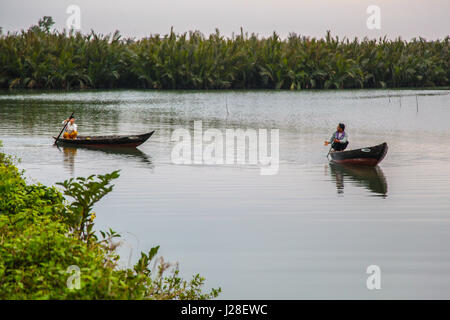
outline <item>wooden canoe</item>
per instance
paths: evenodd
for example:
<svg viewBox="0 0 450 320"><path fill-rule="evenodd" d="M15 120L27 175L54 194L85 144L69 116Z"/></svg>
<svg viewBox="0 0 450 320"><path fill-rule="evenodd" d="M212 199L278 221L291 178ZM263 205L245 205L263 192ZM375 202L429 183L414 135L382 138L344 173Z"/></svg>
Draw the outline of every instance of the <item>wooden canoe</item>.
<svg viewBox="0 0 450 320"><path fill-rule="evenodd" d="M70 146L81 146L101 148L108 147L125 147L130 148L136 147L147 141L150 137L155 131L151 131L151 132L143 134L137 135L123 135L101 136L79 136L75 139L69 139L59 138L57 141L58 144ZM52 137L56 140L58 138Z"/></svg>
<svg viewBox="0 0 450 320"><path fill-rule="evenodd" d="M381 144L376 146L346 151L336 151L330 153L331 162L344 165L354 165L375 166L383 160L387 153L388 149L387 143L385 142Z"/></svg>

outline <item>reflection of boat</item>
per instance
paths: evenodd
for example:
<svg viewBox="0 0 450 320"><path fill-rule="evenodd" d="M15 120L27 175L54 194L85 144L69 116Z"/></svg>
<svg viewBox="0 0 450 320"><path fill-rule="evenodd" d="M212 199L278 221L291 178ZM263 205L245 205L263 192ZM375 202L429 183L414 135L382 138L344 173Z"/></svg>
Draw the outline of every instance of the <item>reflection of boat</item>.
<svg viewBox="0 0 450 320"><path fill-rule="evenodd" d="M143 143L150 138L154 131L139 135L128 135L98 136L79 136L75 139L69 139L59 138L53 137L57 142L58 144L76 146L80 146L100 148L109 147L136 147Z"/></svg>
<svg viewBox="0 0 450 320"><path fill-rule="evenodd" d="M375 194L380 195L386 198L388 189L387 181L380 167L346 166L342 166L331 163L328 165L330 166L331 174L336 180L336 186L338 193L343 193L344 187L344 181L351 181L356 183L356 185L363 187Z"/></svg>
<svg viewBox="0 0 450 320"><path fill-rule="evenodd" d="M341 164L360 165L371 166L375 166L383 160L386 155L388 148L387 143L383 143L376 146L358 149L353 150L345 151L332 152L329 154L331 158L331 162Z"/></svg>
<svg viewBox="0 0 450 320"><path fill-rule="evenodd" d="M150 156L140 150L136 148L125 148L116 147L112 148L103 148L98 150L102 152L109 154L120 155L124 157L140 159L141 161L150 165L153 166L152 160Z"/></svg>
<svg viewBox="0 0 450 320"><path fill-rule="evenodd" d="M151 157L137 148L123 148L119 147L101 148L96 149L88 148L84 146L64 146L63 149L65 154L71 154L75 155L77 150L78 149L82 149L93 152L99 152L107 154L116 155L123 158L135 158L140 160L148 165L153 169L153 163ZM73 159L70 160L73 162Z"/></svg>

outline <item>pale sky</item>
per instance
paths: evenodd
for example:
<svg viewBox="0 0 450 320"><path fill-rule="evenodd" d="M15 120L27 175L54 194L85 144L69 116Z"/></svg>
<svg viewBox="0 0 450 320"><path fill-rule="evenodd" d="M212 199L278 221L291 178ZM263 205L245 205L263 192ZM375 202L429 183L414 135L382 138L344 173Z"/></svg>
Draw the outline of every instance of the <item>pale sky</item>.
<svg viewBox="0 0 450 320"><path fill-rule="evenodd" d="M97 32L105 34L119 30L124 36L141 37L156 33L167 34L172 26L176 32L180 33L192 30L198 30L205 34L213 33L216 27L226 36L230 36L232 32L239 33L241 27L248 32L266 36L275 31L284 38L291 32L309 36L323 37L328 29L332 34L340 36L377 38L385 35L389 38L400 36L406 40L420 36L429 40L443 38L450 34L450 0L219 0L68 0L38 0L34 1L16 0L0 0L0 25L4 32L25 29L34 24L44 15L52 16L56 22L55 27L60 30L66 27L66 21L70 15L65 12L70 4L78 5L81 11L81 32L88 33L92 29ZM366 11L369 5L378 5L381 10L381 30L369 30L366 25L369 15Z"/></svg>

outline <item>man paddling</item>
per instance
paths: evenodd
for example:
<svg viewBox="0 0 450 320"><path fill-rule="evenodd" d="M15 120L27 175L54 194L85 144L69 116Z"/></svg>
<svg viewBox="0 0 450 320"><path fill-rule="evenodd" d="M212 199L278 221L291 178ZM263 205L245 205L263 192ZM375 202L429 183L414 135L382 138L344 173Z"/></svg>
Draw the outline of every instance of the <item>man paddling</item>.
<svg viewBox="0 0 450 320"><path fill-rule="evenodd" d="M66 139L76 139L78 133L77 130L77 124L75 124L75 118L73 117L70 118L65 120L62 123L64 126L67 122L67 126L65 127L65 131L63 135L63 138Z"/></svg>
<svg viewBox="0 0 450 320"><path fill-rule="evenodd" d="M332 136L329 141L325 141L325 146L328 146L331 142L331 146L333 150L337 151L341 151L345 150L348 145L349 142L347 133L345 131L345 126L343 123L339 123L337 130Z"/></svg>

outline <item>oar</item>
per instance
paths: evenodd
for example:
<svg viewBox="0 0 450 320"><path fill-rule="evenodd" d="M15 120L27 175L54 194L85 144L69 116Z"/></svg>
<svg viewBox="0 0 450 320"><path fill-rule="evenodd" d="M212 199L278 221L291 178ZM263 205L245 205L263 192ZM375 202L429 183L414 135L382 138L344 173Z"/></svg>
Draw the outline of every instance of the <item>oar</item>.
<svg viewBox="0 0 450 320"><path fill-rule="evenodd" d="M326 158L327 156L327 159L330 154L332 148L331 146L328 152Z"/></svg>
<svg viewBox="0 0 450 320"><path fill-rule="evenodd" d="M61 131L56 139L54 144L56 145L58 140L68 124L71 118L73 118L73 116L74 112L73 111L70 117L69 116L69 121L67 121Z"/></svg>
<svg viewBox="0 0 450 320"><path fill-rule="evenodd" d="M331 145L326 157L327 157L327 160L329 156L332 149L332 142Z"/></svg>

